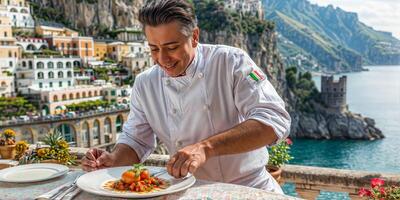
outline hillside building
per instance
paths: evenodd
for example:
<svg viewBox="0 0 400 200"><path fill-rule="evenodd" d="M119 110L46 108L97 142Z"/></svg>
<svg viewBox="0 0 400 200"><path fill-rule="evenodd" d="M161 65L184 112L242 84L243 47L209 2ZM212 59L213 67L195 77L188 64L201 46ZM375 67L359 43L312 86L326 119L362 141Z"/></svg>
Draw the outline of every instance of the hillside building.
<svg viewBox="0 0 400 200"><path fill-rule="evenodd" d="M35 26L35 25L34 21L30 12L30 8L29 3L24 0L0 0L0 15L6 15L11 21L11 25L16 28L32 29L33 30Z"/></svg>

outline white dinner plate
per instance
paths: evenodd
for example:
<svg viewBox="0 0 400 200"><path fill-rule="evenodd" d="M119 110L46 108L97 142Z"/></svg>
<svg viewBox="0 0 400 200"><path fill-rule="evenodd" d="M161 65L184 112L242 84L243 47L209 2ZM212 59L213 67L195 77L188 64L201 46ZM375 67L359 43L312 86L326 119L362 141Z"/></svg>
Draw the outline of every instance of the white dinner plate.
<svg viewBox="0 0 400 200"><path fill-rule="evenodd" d="M123 172L127 170L132 168L132 166L125 166L121 167L117 167L104 169L90 172L85 174L78 178L77 182L77 186L83 190L90 193L102 196L114 197L129 198L145 198L159 196L168 194L173 193L184 190L190 187L194 184L196 180L194 176L190 175L184 178L180 179L176 179L167 173L165 173L156 177L166 180L170 183L170 186L164 190L147 193L124 192L124 193L113 191L103 188L103 184L111 180L116 180L120 179ZM146 166L150 173L151 174L158 172L161 170L165 170L165 168L149 166Z"/></svg>
<svg viewBox="0 0 400 200"><path fill-rule="evenodd" d="M22 183L42 181L47 180L61 176L65 174L69 171L69 168L63 165L58 164L44 163L39 163L37 164L30 164L17 166L4 169L0 170L0 181L5 182Z"/></svg>

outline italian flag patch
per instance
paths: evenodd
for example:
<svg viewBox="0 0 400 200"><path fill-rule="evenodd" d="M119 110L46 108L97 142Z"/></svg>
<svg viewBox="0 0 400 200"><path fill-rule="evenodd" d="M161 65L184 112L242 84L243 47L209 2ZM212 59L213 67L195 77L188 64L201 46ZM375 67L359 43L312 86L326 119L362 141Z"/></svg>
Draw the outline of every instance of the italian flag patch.
<svg viewBox="0 0 400 200"><path fill-rule="evenodd" d="M265 76L260 72L255 69L254 68L250 74L249 73L250 78L257 82L261 81L265 79Z"/></svg>

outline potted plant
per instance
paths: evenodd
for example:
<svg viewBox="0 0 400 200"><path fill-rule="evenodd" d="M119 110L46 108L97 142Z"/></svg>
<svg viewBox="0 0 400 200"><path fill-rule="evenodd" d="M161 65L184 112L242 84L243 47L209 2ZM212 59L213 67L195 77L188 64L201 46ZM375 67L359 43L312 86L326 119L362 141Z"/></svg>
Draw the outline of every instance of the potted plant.
<svg viewBox="0 0 400 200"><path fill-rule="evenodd" d="M3 137L0 137L0 154L2 159L14 159L15 155L16 155L15 144L15 133L14 131L10 129L6 129L3 133Z"/></svg>
<svg viewBox="0 0 400 200"><path fill-rule="evenodd" d="M288 138L285 140L281 141L277 144L268 148L269 155L269 159L267 167L268 172L275 178L277 182L279 182L281 178L282 169L281 168L282 165L289 162L294 157L290 156L290 145L292 145L292 141Z"/></svg>
<svg viewBox="0 0 400 200"><path fill-rule="evenodd" d="M393 186L395 185L389 186L384 186L385 182L383 179L376 178L372 178L370 184L371 182L371 184L370 188L361 188L358 193L360 197L362 197L367 200L380 200L382 199L387 200L395 200L400 199L400 186Z"/></svg>
<svg viewBox="0 0 400 200"><path fill-rule="evenodd" d="M31 151L29 151L22 156L20 160L20 164L33 163L56 163L68 165L75 165L76 156L69 154L69 147L68 143L64 140L60 132L56 132L54 133L50 133L45 137L44 141L45 145L41 146L37 146L36 148Z"/></svg>

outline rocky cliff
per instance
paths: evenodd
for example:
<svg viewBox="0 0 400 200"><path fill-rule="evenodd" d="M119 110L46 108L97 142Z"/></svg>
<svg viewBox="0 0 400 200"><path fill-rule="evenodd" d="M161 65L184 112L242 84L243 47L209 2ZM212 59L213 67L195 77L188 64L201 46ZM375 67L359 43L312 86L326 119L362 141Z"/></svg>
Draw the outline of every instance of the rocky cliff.
<svg viewBox="0 0 400 200"><path fill-rule="evenodd" d="M285 68L279 54L277 46L277 35L273 28L273 24L265 21L261 21L253 17L247 16L243 16L237 13L226 12L220 4L214 2L206 3L205 1L195 0L194 1L201 31L200 41L204 43L225 44L239 47L247 51L254 60L264 71L267 74L268 78L277 89L287 103L287 107L293 119L291 133L291 137L300 137L320 139L344 138L359 139L365 139L382 138L383 136L376 127L373 120L350 113L331 113L318 103L313 102L314 108L312 113L301 111L297 105L299 99L288 86L285 75ZM63 16L71 22L72 27L79 29L83 32L96 35L99 31L99 27L105 25L109 30L132 25L137 21L136 14L140 5L142 5L143 1L113 0L100 0L96 3L86 1L48 0L35 1L42 6L51 6L61 11Z"/></svg>
<svg viewBox="0 0 400 200"><path fill-rule="evenodd" d="M57 20L69 25L71 28L79 30L86 35L98 35L100 32L111 31L119 28L130 27L135 24L139 23L137 18L139 9L143 4L143 0L32 0L34 14L39 18L47 20Z"/></svg>

